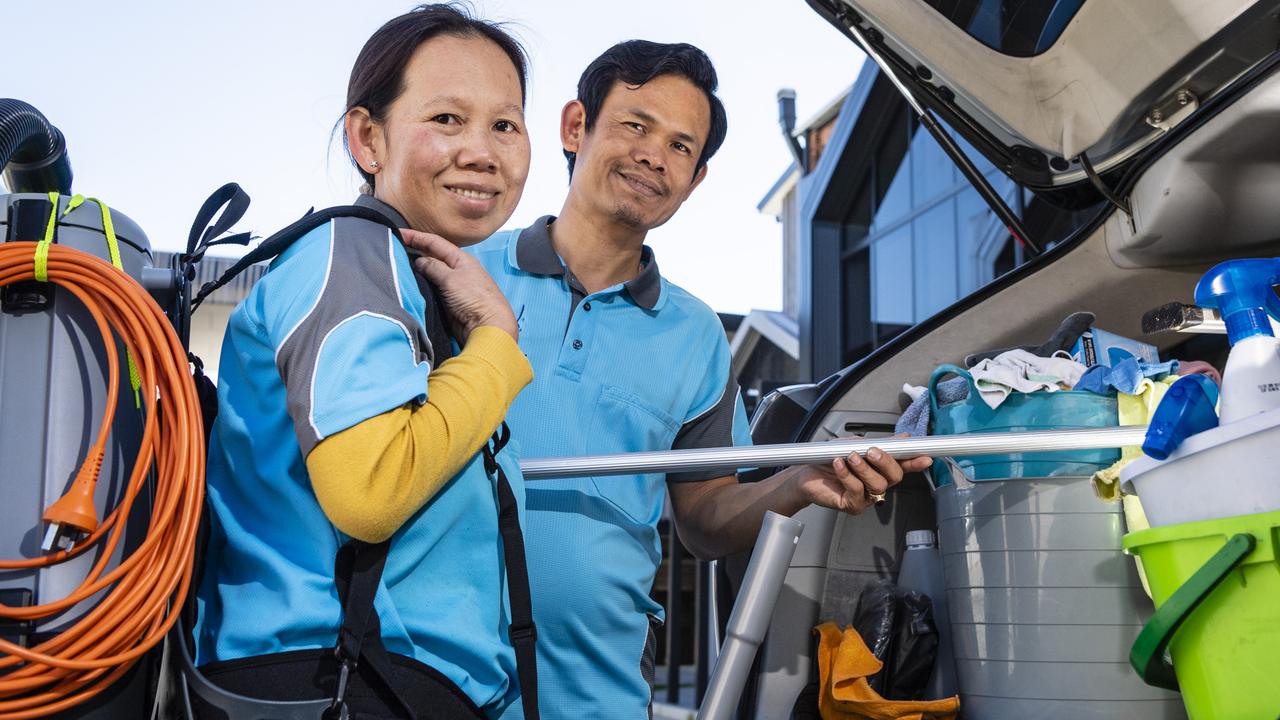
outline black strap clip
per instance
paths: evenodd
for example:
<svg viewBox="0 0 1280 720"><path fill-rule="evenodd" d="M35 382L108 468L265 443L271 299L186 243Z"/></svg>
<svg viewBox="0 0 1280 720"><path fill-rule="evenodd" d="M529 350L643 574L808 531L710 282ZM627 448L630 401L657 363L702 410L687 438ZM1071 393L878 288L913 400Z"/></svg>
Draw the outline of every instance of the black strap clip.
<svg viewBox="0 0 1280 720"><path fill-rule="evenodd" d="M357 666L357 661L344 656L341 645L334 649L338 662L337 677L335 694L331 703L322 715L322 720L349 720L350 714L349 708L345 700L346 691L350 676Z"/></svg>
<svg viewBox="0 0 1280 720"><path fill-rule="evenodd" d="M23 647L29 647L28 641L35 628L35 622L31 620L0 619L0 637ZM34 593L32 589L26 588L6 588L0 590L0 603L7 607L31 607L34 603Z"/></svg>
<svg viewBox="0 0 1280 720"><path fill-rule="evenodd" d="M487 474L492 477L498 474L500 469L496 459L497 454L505 447L510 438L510 429L504 421L494 433L489 442L481 449Z"/></svg>
<svg viewBox="0 0 1280 720"><path fill-rule="evenodd" d="M5 241L40 241L44 237L47 225L56 208L50 200L45 198L26 198L13 201L9 206L5 237ZM31 280L13 283L0 289L0 311L9 314L19 314L43 311L51 306L54 298L55 286L51 283ZM52 242L57 242L57 228L55 224Z"/></svg>

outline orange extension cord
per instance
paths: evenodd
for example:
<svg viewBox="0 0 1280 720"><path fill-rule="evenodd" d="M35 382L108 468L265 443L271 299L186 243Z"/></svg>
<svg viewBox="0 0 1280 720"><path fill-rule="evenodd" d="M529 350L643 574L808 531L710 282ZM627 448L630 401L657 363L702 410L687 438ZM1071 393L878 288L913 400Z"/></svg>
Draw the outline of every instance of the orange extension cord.
<svg viewBox="0 0 1280 720"><path fill-rule="evenodd" d="M117 347L113 334L122 340L140 372L145 421L140 451L121 500L100 525L91 501L114 415L120 382L119 353L107 351L109 396L95 442L68 493L47 510L45 520L69 525L89 534L69 549L32 559L0 560L0 571L51 566L80 555L103 542L99 558L77 589L63 599L31 607L0 606L0 618L37 621L50 618L105 589L106 593L89 612L53 638L29 649L0 639L0 720L44 717L85 702L125 674L138 659L158 644L178 619L192 579L193 554L204 495L205 452L200 408L184 349L162 311L138 283L103 260L66 246L48 245L47 279L78 297L94 318L108 349ZM106 569L123 533L132 505L146 485L154 464L156 468L152 514L145 541L114 568ZM35 242L0 243L0 286L35 278Z"/></svg>

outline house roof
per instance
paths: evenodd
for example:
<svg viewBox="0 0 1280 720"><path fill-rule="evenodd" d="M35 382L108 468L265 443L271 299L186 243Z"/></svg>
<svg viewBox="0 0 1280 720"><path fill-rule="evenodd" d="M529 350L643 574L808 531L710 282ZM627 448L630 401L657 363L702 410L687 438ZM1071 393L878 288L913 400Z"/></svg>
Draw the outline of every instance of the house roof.
<svg viewBox="0 0 1280 720"><path fill-rule="evenodd" d="M730 344L734 377L739 375L762 338L767 340L794 359L799 360L799 326L796 320L783 312L760 310L749 311L735 333Z"/></svg>
<svg viewBox="0 0 1280 720"><path fill-rule="evenodd" d="M838 114L845 100L853 88L852 84L831 99L816 113L805 122L797 126L795 133L797 137L811 130L826 124Z"/></svg>
<svg viewBox="0 0 1280 720"><path fill-rule="evenodd" d="M757 210L763 214L778 217L782 211L782 203L787 195L798 182L802 174L798 165L793 164L783 173L757 205ZM799 139L813 129L822 127L838 115L853 86L851 85L831 99L816 113L794 130L793 135Z"/></svg>
<svg viewBox="0 0 1280 720"><path fill-rule="evenodd" d="M763 214L779 217L783 209L783 201L791 190L798 184L801 174L799 166L793 162L789 168L783 173L757 205L757 210Z"/></svg>

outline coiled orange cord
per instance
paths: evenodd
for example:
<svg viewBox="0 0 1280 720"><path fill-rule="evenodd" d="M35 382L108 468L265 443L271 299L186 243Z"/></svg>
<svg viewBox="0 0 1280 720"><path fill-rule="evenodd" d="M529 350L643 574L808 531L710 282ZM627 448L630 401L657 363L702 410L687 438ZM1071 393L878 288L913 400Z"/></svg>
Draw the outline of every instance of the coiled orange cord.
<svg viewBox="0 0 1280 720"><path fill-rule="evenodd" d="M95 529L95 510L77 498L90 497L113 420L120 377L118 353L108 351L108 400L97 438L68 494L49 508L45 519L69 524L90 533L70 549L31 559L0 561L0 570L43 568L73 558L104 542L99 558L77 589L65 598L31 607L0 606L0 618L33 621L50 618L105 589L105 594L89 612L53 638L29 649L0 639L0 720L45 717L88 700L125 674L138 659L158 644L178 619L192 579L193 554L204 495L205 451L200 407L183 347L160 308L133 278L88 253L58 245L47 246L47 279L77 296L93 317L108 349L117 347L112 332L124 342L142 377L144 424L141 445L121 501ZM151 519L145 540L114 567L106 568L122 535L133 504L145 486L154 465L156 471ZM35 278L35 242L0 243L0 286Z"/></svg>

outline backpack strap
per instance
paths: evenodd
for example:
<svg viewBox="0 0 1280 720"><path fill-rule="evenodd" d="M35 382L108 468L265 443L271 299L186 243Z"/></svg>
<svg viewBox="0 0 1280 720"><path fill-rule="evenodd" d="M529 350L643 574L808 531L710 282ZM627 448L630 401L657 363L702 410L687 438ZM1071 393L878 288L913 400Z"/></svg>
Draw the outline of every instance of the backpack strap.
<svg viewBox="0 0 1280 720"><path fill-rule="evenodd" d="M519 520L518 507L514 493L502 467L497 463L496 456L508 442L511 432L504 421L489 443L482 449L486 471L492 476L496 476L499 528L508 580L508 591L511 608L511 621L508 631L515 652L525 720L539 720L537 685L536 626L534 622L523 535Z"/></svg>
<svg viewBox="0 0 1280 720"><path fill-rule="evenodd" d="M212 293L223 286L247 268L257 263L272 260L289 248L293 243L311 231L337 217L356 217L388 226L397 238L402 240L399 230L387 216L373 209L354 205L332 207L310 213L262 241L258 246L243 256L217 279L203 285L192 301L192 310L196 308Z"/></svg>
<svg viewBox="0 0 1280 720"><path fill-rule="evenodd" d="M381 640L380 622L373 604L390 548L390 540L372 544L352 539L340 548L335 563L335 582L343 610L342 624L334 652L340 664L335 696L322 720L346 720L350 716L344 699L349 675L365 665L365 679L379 682L395 699L408 718L415 718L414 710L397 690L388 653ZM510 431L505 421L482 451L486 471L492 477L496 476L499 528L507 574L511 619L508 631L515 653L525 720L539 720L537 687L536 628L532 615L532 607L523 537L515 495L507 477L495 457L509 441Z"/></svg>
<svg viewBox="0 0 1280 720"><path fill-rule="evenodd" d="M350 716L345 697L350 674L364 668L363 675L366 681L379 683L396 702L409 720L416 720L417 716L413 708L400 692L393 675L391 660L381 638L380 622L374 606L375 596L383 574L390 546L390 539L374 544L351 539L339 549L335 562L335 584L342 607L342 622L334 652L339 666L334 700L323 715L323 720L347 720Z"/></svg>
<svg viewBox="0 0 1280 720"><path fill-rule="evenodd" d="M453 341L445 320L445 313L435 288L417 271L413 275L425 303L424 328L432 347L432 367L436 368L446 360L453 357ZM416 251L409 251L411 260L420 256Z"/></svg>
<svg viewBox="0 0 1280 720"><path fill-rule="evenodd" d="M243 233L223 239L217 239L242 218L250 203L250 196L236 183L227 183L209 196L195 216L192 227L189 233L186 253L191 262L199 262L207 248L216 245L233 243L244 244L248 242L248 233ZM213 218L222 210L216 221Z"/></svg>

